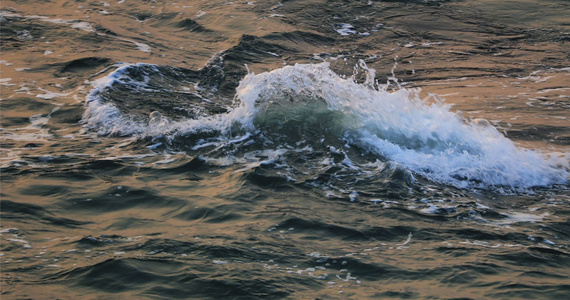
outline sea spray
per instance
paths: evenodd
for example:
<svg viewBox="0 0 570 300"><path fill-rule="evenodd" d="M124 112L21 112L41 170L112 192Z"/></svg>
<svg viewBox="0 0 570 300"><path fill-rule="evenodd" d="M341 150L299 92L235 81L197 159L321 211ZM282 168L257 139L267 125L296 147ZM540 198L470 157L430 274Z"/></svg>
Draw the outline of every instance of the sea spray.
<svg viewBox="0 0 570 300"><path fill-rule="evenodd" d="M146 75L134 78L130 75L134 69L147 68L156 73L161 71L157 66L142 64L122 66L108 76L97 81L87 98L87 107L83 119L86 126L102 134L133 135L144 137L166 136L170 141L206 132L210 133L210 139L200 139L187 147L198 151L204 145L239 144L233 140L242 141L244 136L252 140L263 140L263 145L271 144L275 149L291 148L305 141L310 146L317 142L331 145L341 141L381 160L394 162L413 172L430 180L463 188L488 188L499 186L514 189L567 183L568 162L561 159L547 158L539 152L519 148L484 120L470 122L450 110L451 106L441 101L431 101L419 98L419 89L400 88L392 93L374 82L372 73L362 61L359 67L368 73L365 83L360 84L353 78L344 79L331 70L327 61L319 64L299 64L260 74L248 73L240 83L235 94L236 106L225 113L176 120L157 114L153 117L135 115L119 110L105 94L111 93L118 85L140 91L150 90Z"/></svg>

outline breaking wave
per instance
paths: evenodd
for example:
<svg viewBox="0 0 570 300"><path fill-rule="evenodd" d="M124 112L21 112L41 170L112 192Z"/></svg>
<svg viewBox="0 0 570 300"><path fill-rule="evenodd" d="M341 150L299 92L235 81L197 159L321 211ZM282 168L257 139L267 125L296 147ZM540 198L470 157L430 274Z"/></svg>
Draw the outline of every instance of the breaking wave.
<svg viewBox="0 0 570 300"><path fill-rule="evenodd" d="M490 188L494 187L525 188L566 183L569 174L567 159L546 156L536 151L519 148L485 120L466 120L435 96L424 99L420 98L418 89L401 88L393 92L374 82L374 72L361 62L360 68L367 72L366 82L359 83L353 78L343 78L331 70L327 62L319 64L299 64L260 74L249 73L239 84L233 101L221 101L201 87L199 74L146 64L123 65L106 77L94 82L94 87L88 96L83 122L87 127L104 135L137 135L143 138L162 139L171 144L184 145L189 151L214 150L230 145L239 148L229 154L227 150L216 154L216 159L223 159L229 164L240 160L235 157L267 157L266 149L271 148L278 157L292 151L307 153L319 149L344 155L343 168L359 169L358 157L368 156L367 164L377 161L399 165L404 169L433 181L463 188Z"/></svg>

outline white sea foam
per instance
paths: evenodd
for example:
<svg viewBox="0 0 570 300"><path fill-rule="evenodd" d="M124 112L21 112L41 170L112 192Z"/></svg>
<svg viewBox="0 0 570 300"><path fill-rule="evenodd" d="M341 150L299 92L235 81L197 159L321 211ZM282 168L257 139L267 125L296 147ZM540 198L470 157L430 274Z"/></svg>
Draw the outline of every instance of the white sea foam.
<svg viewBox="0 0 570 300"><path fill-rule="evenodd" d="M48 17L44 16L33 15L31 16L26 16L26 18L31 19L35 19L56 24L69 25L73 28L86 31L91 32L95 31L91 25L90 23L78 20L73 20L57 19L52 19Z"/></svg>
<svg viewBox="0 0 570 300"><path fill-rule="evenodd" d="M517 212L511 212L507 214L505 214L506 218L493 222L494 224L501 225L509 225L517 223L528 222L533 223L542 221L547 217L550 215L548 213L544 213L540 215L536 215L527 213Z"/></svg>
<svg viewBox="0 0 570 300"><path fill-rule="evenodd" d="M343 79L329 69L326 63L317 65L297 65L293 67L287 67L267 73L246 76L238 88L237 95L243 102L241 109L248 106L248 111L254 111L256 107L263 107L259 102L286 99L292 94L306 98L321 99L326 102L328 109L343 112L345 129L350 133L351 142L403 165L407 168L430 179L462 187L498 185L515 187L546 186L557 183L566 183L568 172L563 168L568 168L567 160L548 159L538 152L518 148L492 126L483 126L465 121L458 115L450 111L450 106L435 100L432 104L419 98L419 90L401 89L392 93L373 87L371 75L364 84L358 84L349 79ZM566 167L554 167L557 162Z"/></svg>
<svg viewBox="0 0 570 300"><path fill-rule="evenodd" d="M4 135L0 136L0 140L6 140L29 141L46 141L54 136L46 126L51 118L52 114L58 111L61 107L55 107L50 113L46 115L40 114L31 116L29 119L30 124L25 127L14 129L14 131Z"/></svg>
<svg viewBox="0 0 570 300"><path fill-rule="evenodd" d="M47 100L60 97L65 97L70 95L74 92L64 93L51 92L44 89L38 88L40 90L46 93L42 94L35 95L37 96L36 97Z"/></svg>
<svg viewBox="0 0 570 300"><path fill-rule="evenodd" d="M213 263L216 264L228 264L228 263L227 261L217 260L213 260Z"/></svg>
<svg viewBox="0 0 570 300"><path fill-rule="evenodd" d="M8 82L12 81L12 78L0 78L0 85L9 86L13 86L16 85Z"/></svg>
<svg viewBox="0 0 570 300"><path fill-rule="evenodd" d="M121 38L117 37L117 39L132 43L136 45L137 49L143 52L148 53L152 53L152 49L149 45L131 40L129 39Z"/></svg>
<svg viewBox="0 0 570 300"><path fill-rule="evenodd" d="M236 98L241 104L227 113L193 120L174 121L164 118L152 126L147 122L122 113L113 104L102 99L101 92L115 84L124 84L143 89L145 82L136 82L128 78L128 69L142 65L126 65L94 83L94 88L87 97L87 108L83 120L88 126L97 130L102 134L110 134L155 136L163 134L196 133L203 131L218 131L223 137L237 122L244 130L254 133L259 132L258 126L265 115L277 110L293 110L296 105L313 107L310 113L322 113L322 109L337 113L336 126L342 127L343 133L338 137L384 159L396 162L415 173L432 180L460 187L476 187L505 186L515 188L525 188L566 183L568 174L568 159L547 158L538 152L517 147L487 122L481 121L469 122L450 110L450 106L438 100L437 96L423 100L419 98L419 90L402 88L395 92L389 92L374 84L374 72L361 65L368 73L367 81L360 85L350 78L345 80L329 69L327 62L319 64L289 66L262 74L248 74L237 87ZM351 163L349 167L358 167ZM209 146L204 144L195 147Z"/></svg>
<svg viewBox="0 0 570 300"><path fill-rule="evenodd" d="M357 34L358 32L354 30L354 26L353 26L350 24L345 23L341 23L339 24L335 24L333 27L334 30L339 34L343 36L347 36L353 34Z"/></svg>

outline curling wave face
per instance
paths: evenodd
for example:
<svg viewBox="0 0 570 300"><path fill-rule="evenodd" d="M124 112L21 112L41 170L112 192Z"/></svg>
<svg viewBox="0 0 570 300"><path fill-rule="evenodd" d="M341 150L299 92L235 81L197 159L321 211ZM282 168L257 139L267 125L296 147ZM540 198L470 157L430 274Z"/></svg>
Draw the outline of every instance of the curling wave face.
<svg viewBox="0 0 570 300"><path fill-rule="evenodd" d="M330 69L328 63L289 66L259 75L249 73L240 83L236 92L233 107L212 108L214 104L200 84L200 79L194 74L185 74L154 65L140 64L122 66L109 75L95 82L94 88L87 97L87 108L82 119L87 127L102 134L137 135L145 138L162 139L171 144L185 144L185 149L204 152L220 161L222 155L226 165L254 157L257 165L267 156L267 149L273 148L272 155L282 157L291 152L308 154L322 148L333 156L340 153L344 157L339 163L344 169L361 170L372 164L389 164L434 181L462 188L482 188L505 187L515 190L566 183L569 174L567 158L547 157L538 152L519 148L485 120L468 121L450 110L450 106L433 97L426 99L419 98L419 90L402 88L392 93L374 82L374 72L361 63L360 68L368 72L365 83L358 83L352 78L342 78ZM162 93L183 96L177 106L169 102L169 107L179 108L169 112L160 107L160 99L154 96L155 102L144 102L152 106L136 112L120 102L135 102L139 100L132 95L155 95ZM118 90L126 90L133 93L119 94ZM239 148L229 152L227 145ZM296 172L290 172L287 176L293 179ZM121 95L130 99L119 99ZM363 155L368 161L362 162Z"/></svg>

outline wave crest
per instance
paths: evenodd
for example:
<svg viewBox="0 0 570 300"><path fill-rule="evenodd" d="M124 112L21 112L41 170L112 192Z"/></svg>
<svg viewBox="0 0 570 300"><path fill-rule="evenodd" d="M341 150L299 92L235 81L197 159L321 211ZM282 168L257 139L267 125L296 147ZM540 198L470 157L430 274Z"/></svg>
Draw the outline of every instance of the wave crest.
<svg viewBox="0 0 570 300"><path fill-rule="evenodd" d="M238 132L244 138L253 140L245 146L258 143L258 150L269 145L278 149L291 149L301 145L312 147L352 147L359 150L360 155L372 155L377 159L396 162L414 173L435 181L463 188L471 187L484 188L503 186L511 188L525 188L566 184L569 173L567 160L547 157L536 151L519 148L485 120L468 121L450 110L450 106L440 101L428 101L419 97L419 90L402 88L392 93L373 82L374 73L361 62L361 67L368 71L368 78L363 85L350 78L345 79L333 72L327 62L319 64L299 64L256 75L251 73L244 77L236 90L234 107L212 114L205 105L209 100L200 94L199 82L193 95L201 100L192 104L197 113L190 117L176 119L156 113L153 117L136 116L118 108L115 101L104 95L111 93L120 86L148 92L148 76L141 76L136 80L129 76L133 68L150 68L160 73L156 66L139 64L124 66L97 82L87 98L87 109L83 119L86 124L104 134L115 134L151 136L163 135L173 139L209 131L214 138L201 139L188 147L196 150L211 145L220 145L232 140L232 134Z"/></svg>

